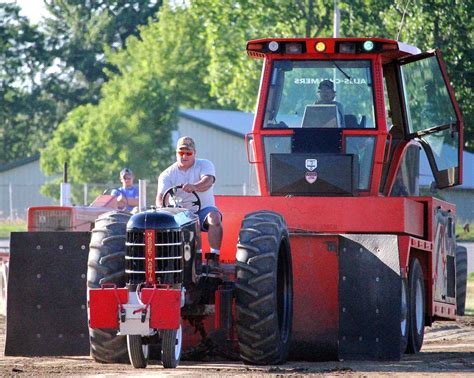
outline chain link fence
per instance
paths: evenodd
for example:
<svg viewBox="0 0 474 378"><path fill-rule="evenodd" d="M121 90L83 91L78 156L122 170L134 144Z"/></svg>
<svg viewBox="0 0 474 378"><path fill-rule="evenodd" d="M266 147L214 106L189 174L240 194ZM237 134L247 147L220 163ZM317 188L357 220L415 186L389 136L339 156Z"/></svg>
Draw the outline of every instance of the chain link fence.
<svg viewBox="0 0 474 378"><path fill-rule="evenodd" d="M27 207L38 206L44 206L59 205L59 186L57 190L57 195L54 199L41 194L41 190L42 184L28 184L9 183L5 184L0 184L0 219L19 220L26 220L27 212ZM88 206L102 193L109 192L120 185L110 183L110 184L87 183L85 184L71 184L71 202L75 205L83 205ZM223 185L215 187L215 194L236 195L242 195L251 194L247 185L245 183L241 185ZM148 206L155 204L155 200L157 188L156 182L147 182L146 189L147 197L146 202Z"/></svg>

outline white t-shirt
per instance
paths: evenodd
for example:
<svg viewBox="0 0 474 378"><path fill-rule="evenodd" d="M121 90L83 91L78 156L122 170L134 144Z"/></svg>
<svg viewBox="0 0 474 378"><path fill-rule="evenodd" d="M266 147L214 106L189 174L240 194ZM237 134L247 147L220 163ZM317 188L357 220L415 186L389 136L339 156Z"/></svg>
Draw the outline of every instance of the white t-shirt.
<svg viewBox="0 0 474 378"><path fill-rule="evenodd" d="M158 181L158 193L163 194L171 187L186 184L193 184L199 181L205 176L213 176L215 179L215 167L211 161L204 159L195 159L194 165L186 170L179 169L177 163L173 164L160 174ZM200 199L201 203L201 209L210 206L215 206L213 184L206 192L196 192ZM195 200L194 194L186 193L183 196L183 202L187 202Z"/></svg>

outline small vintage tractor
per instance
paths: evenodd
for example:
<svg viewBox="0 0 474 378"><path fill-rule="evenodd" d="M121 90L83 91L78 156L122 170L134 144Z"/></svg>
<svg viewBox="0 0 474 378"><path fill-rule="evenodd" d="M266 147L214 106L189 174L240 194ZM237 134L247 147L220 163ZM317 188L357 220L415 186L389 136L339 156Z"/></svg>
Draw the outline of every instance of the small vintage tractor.
<svg viewBox="0 0 474 378"><path fill-rule="evenodd" d="M91 354L98 362L121 362L129 358L134 367L146 367L155 344L160 348L163 367L177 367L181 355L198 357L207 352L235 356L250 364L279 364L288 358L304 360L350 359L398 360L405 353L417 353L422 347L425 327L438 319L455 319L457 314L457 289L466 277L456 277L455 206L420 192L418 165L422 147L433 171L433 188L442 189L462 183L463 122L438 49L421 54L418 49L396 41L376 38L278 38L249 41L247 54L264 62L253 132L246 136L252 196L216 196L217 205L223 214L224 238L221 253L221 270L215 273L202 255L207 246L193 211L178 207L146 210L134 215L121 212L103 213L96 222L88 248L83 248L89 233L63 242L66 256L56 262L65 270L72 255L82 255L82 276L87 268L88 308L80 307L89 324ZM24 262L37 260L34 242L31 250L20 253ZM167 193L180 205L179 188L173 188ZM39 344L33 329L23 336ZM60 284L70 288L74 285L62 276ZM21 239L18 235L16 249L22 250ZM87 259L80 250L90 250Z"/></svg>

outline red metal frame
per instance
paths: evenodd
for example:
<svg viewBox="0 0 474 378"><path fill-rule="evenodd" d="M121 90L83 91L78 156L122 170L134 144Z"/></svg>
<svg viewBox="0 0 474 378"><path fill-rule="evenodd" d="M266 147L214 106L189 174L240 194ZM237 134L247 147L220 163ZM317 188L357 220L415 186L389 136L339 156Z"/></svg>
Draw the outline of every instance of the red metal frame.
<svg viewBox="0 0 474 378"><path fill-rule="evenodd" d="M271 196L216 196L217 205L224 215L223 219L224 237L221 252L221 261L231 263L235 262L235 248L242 220L246 214L259 210L271 210L279 213L285 218L291 235L300 232L327 233L335 234L348 233L406 234L421 238L425 237L424 223L425 211L425 205L417 198L395 197L388 198L382 197L284 197Z"/></svg>

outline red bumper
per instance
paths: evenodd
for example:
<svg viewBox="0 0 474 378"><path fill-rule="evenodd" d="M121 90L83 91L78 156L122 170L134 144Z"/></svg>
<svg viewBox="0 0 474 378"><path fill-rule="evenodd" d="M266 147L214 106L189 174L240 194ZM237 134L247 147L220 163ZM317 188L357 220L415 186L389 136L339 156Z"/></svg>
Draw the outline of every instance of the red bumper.
<svg viewBox="0 0 474 378"><path fill-rule="evenodd" d="M155 329L178 329L180 324L181 316L180 310L181 306L181 291L177 289L163 288L143 288L140 293L141 303L137 304L137 311L150 311L149 322L149 327ZM127 320L120 316L123 314L123 306L129 304L129 292L127 288L104 287L99 289L89 289L89 327L95 328L119 329L119 322L124 322Z"/></svg>

